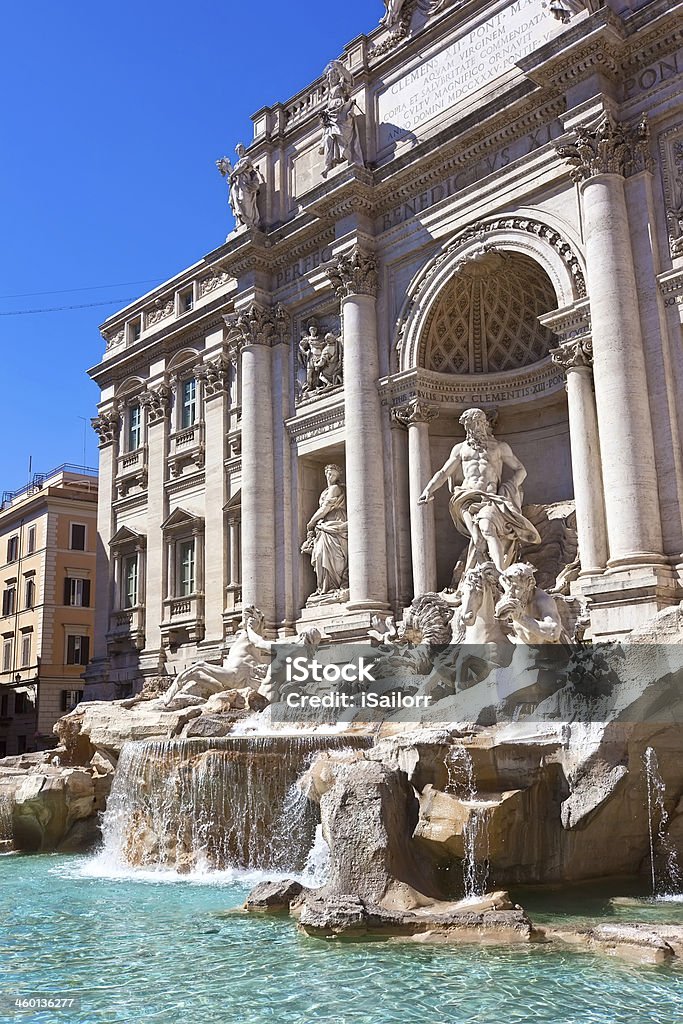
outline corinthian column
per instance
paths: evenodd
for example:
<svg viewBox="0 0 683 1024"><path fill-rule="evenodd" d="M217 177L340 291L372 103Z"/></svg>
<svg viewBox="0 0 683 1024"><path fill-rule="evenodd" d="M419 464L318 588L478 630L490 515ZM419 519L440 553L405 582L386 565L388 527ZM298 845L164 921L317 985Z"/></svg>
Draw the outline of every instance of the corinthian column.
<svg viewBox="0 0 683 1024"><path fill-rule="evenodd" d="M244 311L224 318L228 329L228 342L233 359L241 359L242 457L242 593L244 606L254 605L261 610L270 629L275 627L275 546L273 540L275 511L272 392L272 346L278 342L282 326L280 312L254 303Z"/></svg>
<svg viewBox="0 0 683 1024"><path fill-rule="evenodd" d="M598 434L598 425L592 378L592 349L589 341L577 340L563 345L551 352L552 360L566 371L572 467L581 570L582 575L596 574L604 569L608 555L602 474Z"/></svg>
<svg viewBox="0 0 683 1024"><path fill-rule="evenodd" d="M435 592L437 588L437 575L434 506L432 502L419 505L418 500L424 488L432 476L429 430L429 424L438 414L438 409L418 399L413 399L405 405L393 410L394 418L408 428L408 447L411 543L414 591L414 597L430 592Z"/></svg>
<svg viewBox="0 0 683 1024"><path fill-rule="evenodd" d="M658 496L653 437L633 259L624 188L626 176L639 169L648 158L646 126L627 129L607 114L597 128L579 128L575 144L559 148L559 154L573 165L572 177L580 184L586 243L586 274L592 323L595 393L603 473L610 568L663 563L661 521Z"/></svg>
<svg viewBox="0 0 683 1024"><path fill-rule="evenodd" d="M349 540L349 609L376 609L387 606L386 523L384 483L384 461L380 402L377 386L379 371L376 318L376 298L378 286L375 257L356 247L339 255L326 270L340 301L343 327L347 505Z"/></svg>

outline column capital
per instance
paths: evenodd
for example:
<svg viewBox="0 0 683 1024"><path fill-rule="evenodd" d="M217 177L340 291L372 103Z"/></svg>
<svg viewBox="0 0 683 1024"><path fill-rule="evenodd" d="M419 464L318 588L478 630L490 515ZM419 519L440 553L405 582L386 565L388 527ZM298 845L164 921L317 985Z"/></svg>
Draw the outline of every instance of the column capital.
<svg viewBox="0 0 683 1024"><path fill-rule="evenodd" d="M216 359L203 363L199 363L195 368L195 377L202 382L205 400L207 401L225 394L229 388L230 361L225 354L220 354Z"/></svg>
<svg viewBox="0 0 683 1024"><path fill-rule="evenodd" d="M423 400L417 397L410 400L403 405L392 408L391 413L392 419L403 426L408 427L416 424L423 423L427 424L439 416L439 411L438 407Z"/></svg>
<svg viewBox="0 0 683 1024"><path fill-rule="evenodd" d="M564 369L567 374L573 370L591 368L593 363L592 341L585 339L577 339L561 345L557 348L550 350L550 354L553 362Z"/></svg>
<svg viewBox="0 0 683 1024"><path fill-rule="evenodd" d="M162 384L155 388L148 388L140 397L140 403L147 411L149 425L164 421L169 416L171 401L171 390L166 384Z"/></svg>
<svg viewBox="0 0 683 1024"><path fill-rule="evenodd" d="M556 147L559 157L571 165L570 177L577 183L582 183L603 174L615 174L624 178L654 168L650 150L650 134L648 121L645 116L635 125L626 125L619 122L607 111L596 127L580 126L576 129L574 142Z"/></svg>
<svg viewBox="0 0 683 1024"><path fill-rule="evenodd" d="M103 448L114 443L118 437L120 429L120 417L118 405L114 404L111 409L105 411L101 411L96 418L92 418L91 423L92 427L98 435L99 439L99 447Z"/></svg>
<svg viewBox="0 0 683 1024"><path fill-rule="evenodd" d="M335 292L341 299L355 295L367 295L377 297L378 287L377 262L374 254L366 252L356 244L351 249L339 254L324 268Z"/></svg>
<svg viewBox="0 0 683 1024"><path fill-rule="evenodd" d="M223 319L228 331L227 341L229 358L234 362L244 348L253 346L270 347L286 341L285 329L288 318L284 307L279 304L275 307L268 307L253 301L248 307L234 314L224 315Z"/></svg>

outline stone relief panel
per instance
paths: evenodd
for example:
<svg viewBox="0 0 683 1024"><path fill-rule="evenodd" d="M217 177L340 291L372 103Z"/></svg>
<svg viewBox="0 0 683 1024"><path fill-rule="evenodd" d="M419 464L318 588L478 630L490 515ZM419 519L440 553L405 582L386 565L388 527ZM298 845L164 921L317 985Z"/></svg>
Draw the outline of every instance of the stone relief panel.
<svg viewBox="0 0 683 1024"><path fill-rule="evenodd" d="M669 237L671 255L675 257L683 255L683 125L679 124L661 135L659 141Z"/></svg>
<svg viewBox="0 0 683 1024"><path fill-rule="evenodd" d="M317 315L312 314L302 317L296 327L298 342L294 353L296 378L295 391L297 404L322 397L343 385L343 343L341 335L341 320L339 315L324 312Z"/></svg>
<svg viewBox="0 0 683 1024"><path fill-rule="evenodd" d="M553 333L539 322L538 316L556 308L557 302L553 286L544 271L528 257L499 250L490 245L483 245L464 261L438 299L427 325L422 364L427 369L443 373L461 374L502 372L533 364L543 360L553 345Z"/></svg>

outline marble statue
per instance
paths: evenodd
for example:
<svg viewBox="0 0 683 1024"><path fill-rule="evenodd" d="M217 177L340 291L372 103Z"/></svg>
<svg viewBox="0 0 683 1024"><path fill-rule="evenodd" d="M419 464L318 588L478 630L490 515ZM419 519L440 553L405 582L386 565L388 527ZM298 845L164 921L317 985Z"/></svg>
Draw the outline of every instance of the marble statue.
<svg viewBox="0 0 683 1024"><path fill-rule="evenodd" d="M264 617L257 608L250 606L244 610L242 625L221 666L205 662L198 662L179 673L161 699L161 704L167 706L179 695L190 695L206 699L217 693L249 686L256 688L262 683L266 675L267 662L270 657L273 643L263 638Z"/></svg>
<svg viewBox="0 0 683 1024"><path fill-rule="evenodd" d="M512 630L514 640L519 643L535 645L569 643L570 639L565 629L557 600L536 585L534 567L528 563L515 563L501 573L499 580L503 590L503 595L496 605L495 614L498 619L508 622Z"/></svg>
<svg viewBox="0 0 683 1024"><path fill-rule="evenodd" d="M238 159L234 167L226 156L217 161L217 166L221 174L227 178L229 186L229 201L237 226L244 225L252 230L260 227L260 214L258 208L258 196L263 179L247 154L244 145L240 143L236 148Z"/></svg>
<svg viewBox="0 0 683 1024"><path fill-rule="evenodd" d="M527 474L523 465L516 457L507 443L496 440L489 426L485 413L479 409L469 409L459 418L466 431L466 440L455 445L443 467L432 477L420 496L419 505L432 501L436 491L447 482L451 493L449 508L456 529L470 539L464 571L488 561L501 573L515 561L521 544L540 544L541 538L535 527L521 512L523 497L521 486Z"/></svg>
<svg viewBox="0 0 683 1024"><path fill-rule="evenodd" d="M406 3L406 0L384 0L386 11L381 23L384 26L391 29L397 26L400 21L402 11Z"/></svg>
<svg viewBox="0 0 683 1024"><path fill-rule="evenodd" d="M321 115L323 130L322 144L319 151L324 157L323 178L327 175L332 168L344 160L353 165L365 166L354 111L358 106L350 96L353 80L352 75L340 61L332 61L325 70L327 101Z"/></svg>
<svg viewBox="0 0 683 1024"><path fill-rule="evenodd" d="M305 394L311 394L334 386L341 385L343 381L343 350L341 338L330 332L321 335L317 323L311 320L307 333L301 340L299 347L300 360L306 371L306 383L303 389Z"/></svg>
<svg viewBox="0 0 683 1024"><path fill-rule="evenodd" d="M320 495L319 507L307 524L307 535L300 552L309 555L316 575L317 589L308 600L307 605L344 601L348 599L348 530L345 487L342 483L342 469L332 464L325 467L327 486Z"/></svg>

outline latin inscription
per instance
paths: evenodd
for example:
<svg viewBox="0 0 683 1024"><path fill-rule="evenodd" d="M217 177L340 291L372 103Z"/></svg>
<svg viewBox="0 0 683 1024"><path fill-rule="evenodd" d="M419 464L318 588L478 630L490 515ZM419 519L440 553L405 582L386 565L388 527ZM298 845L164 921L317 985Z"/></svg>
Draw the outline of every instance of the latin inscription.
<svg viewBox="0 0 683 1024"><path fill-rule="evenodd" d="M679 52L639 72L625 81L623 88L623 99L627 100L639 93L644 92L676 76L679 68Z"/></svg>
<svg viewBox="0 0 683 1024"><path fill-rule="evenodd" d="M489 154L480 160L470 164L440 183L404 202L384 215L379 222L379 230L386 231L417 216L432 206L489 175L504 168L513 161L521 158L550 142L561 134L563 130L560 122L552 122L525 136L521 139Z"/></svg>
<svg viewBox="0 0 683 1024"><path fill-rule="evenodd" d="M378 96L379 148L410 136L421 126L475 92L484 85L512 68L516 61L555 36L561 26L537 0L519 0L513 3L394 83Z"/></svg>
<svg viewBox="0 0 683 1024"><path fill-rule="evenodd" d="M332 259L332 251L330 247L325 247L301 259L293 265L282 269L277 273L276 286L278 288L293 283L298 280L305 277L320 266L328 262Z"/></svg>

